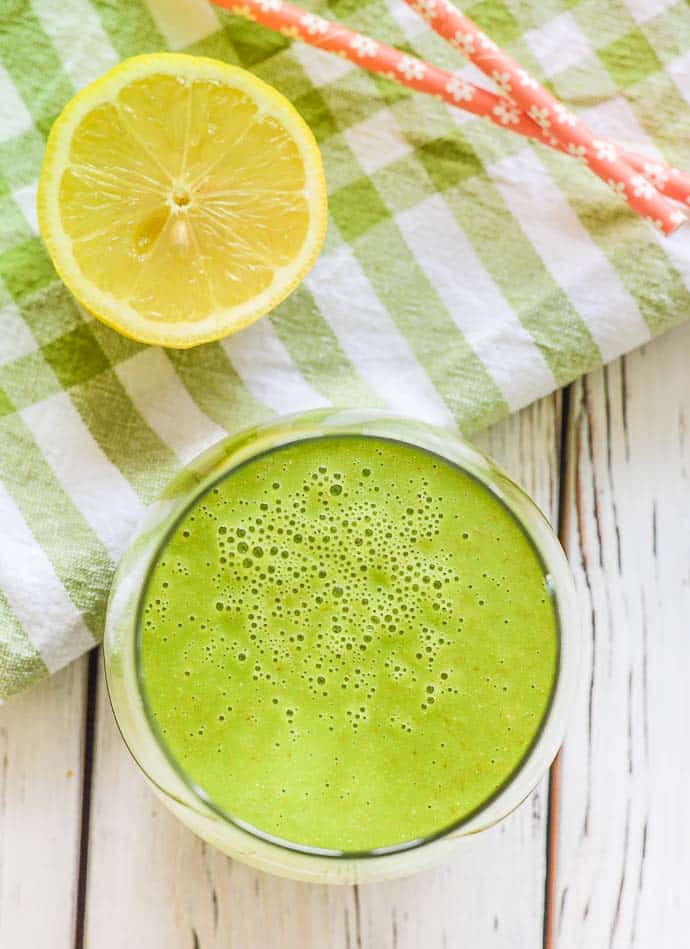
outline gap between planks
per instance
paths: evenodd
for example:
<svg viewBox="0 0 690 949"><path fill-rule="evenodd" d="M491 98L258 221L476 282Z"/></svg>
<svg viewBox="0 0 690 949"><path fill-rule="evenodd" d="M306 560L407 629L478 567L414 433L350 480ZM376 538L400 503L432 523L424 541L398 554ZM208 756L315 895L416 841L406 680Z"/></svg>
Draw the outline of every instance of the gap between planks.
<svg viewBox="0 0 690 949"><path fill-rule="evenodd" d="M89 839L89 832L95 749L95 740L97 709L97 695L101 647L89 653L88 662L86 696L84 711L84 750L82 772L82 788L80 826L79 857L75 906L74 949L84 949L84 933L86 909Z"/></svg>
<svg viewBox="0 0 690 949"><path fill-rule="evenodd" d="M544 903L543 949L555 949L556 928L555 924L558 880L558 868L557 864L561 790L561 759L559 751L550 769L547 803L546 852L546 865ZM560 427L557 534L566 553L569 523L568 485L571 474L573 443L571 437L571 385L562 389Z"/></svg>

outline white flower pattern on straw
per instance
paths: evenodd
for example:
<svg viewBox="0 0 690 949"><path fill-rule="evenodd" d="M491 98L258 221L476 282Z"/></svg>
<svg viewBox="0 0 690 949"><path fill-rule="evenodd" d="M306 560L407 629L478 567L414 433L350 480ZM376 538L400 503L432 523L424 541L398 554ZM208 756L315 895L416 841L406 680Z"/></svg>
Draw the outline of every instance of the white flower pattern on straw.
<svg viewBox="0 0 690 949"><path fill-rule="evenodd" d="M377 56L379 45L376 41L364 36L356 35L350 42L350 46L356 53L359 57L363 58Z"/></svg>
<svg viewBox="0 0 690 949"><path fill-rule="evenodd" d="M664 167L654 162L646 162L643 167L645 177L653 183L655 187L662 189L666 184L669 178L669 173Z"/></svg>
<svg viewBox="0 0 690 949"><path fill-rule="evenodd" d="M475 89L470 83L459 77L454 77L445 87L446 91L451 95L455 102L469 101L474 97Z"/></svg>
<svg viewBox="0 0 690 949"><path fill-rule="evenodd" d="M567 148L568 154L577 160L587 165L586 151L585 146L570 143Z"/></svg>
<svg viewBox="0 0 690 949"><path fill-rule="evenodd" d="M518 68L517 72L520 85L526 88L534 89L538 88L538 84L534 78L523 68Z"/></svg>
<svg viewBox="0 0 690 949"><path fill-rule="evenodd" d="M475 52L475 47L474 38L471 34L460 31L457 31L453 38L453 44L462 52L467 56L469 56Z"/></svg>
<svg viewBox="0 0 690 949"><path fill-rule="evenodd" d="M592 141L595 149L596 157L600 160L611 162L615 162L618 158L618 152L614 145L611 142L594 139Z"/></svg>
<svg viewBox="0 0 690 949"><path fill-rule="evenodd" d="M574 126L577 121L575 116L562 104L559 103L554 106L554 110L558 124L570 126Z"/></svg>
<svg viewBox="0 0 690 949"><path fill-rule="evenodd" d="M436 0L416 0L415 4L415 8L424 19L434 19L437 15Z"/></svg>
<svg viewBox="0 0 690 949"><path fill-rule="evenodd" d="M520 114L518 107L509 101L501 102L495 106L492 111L497 116L499 120L505 127L519 122Z"/></svg>
<svg viewBox="0 0 690 949"><path fill-rule="evenodd" d="M426 64L419 60L403 55L396 65L396 69L405 76L406 80L422 80L426 73Z"/></svg>
<svg viewBox="0 0 690 949"><path fill-rule="evenodd" d="M551 122L549 109L545 107L541 108L533 104L528 111L528 115L543 131L547 131L551 126Z"/></svg>
<svg viewBox="0 0 690 949"><path fill-rule="evenodd" d="M509 95L512 90L511 77L509 72L502 72L498 70L493 70L490 77L502 93Z"/></svg>
<svg viewBox="0 0 690 949"><path fill-rule="evenodd" d="M282 0L256 0L261 9L265 12L275 12L279 11L282 7Z"/></svg>
<svg viewBox="0 0 690 949"><path fill-rule="evenodd" d="M655 192L654 186L642 174L636 174L631 177L630 182L633 189L633 194L637 197L641 197L650 198L654 196Z"/></svg>
<svg viewBox="0 0 690 949"><path fill-rule="evenodd" d="M328 31L330 24L322 18L313 14L307 13L301 19L301 24L311 36L320 35L325 35Z"/></svg>

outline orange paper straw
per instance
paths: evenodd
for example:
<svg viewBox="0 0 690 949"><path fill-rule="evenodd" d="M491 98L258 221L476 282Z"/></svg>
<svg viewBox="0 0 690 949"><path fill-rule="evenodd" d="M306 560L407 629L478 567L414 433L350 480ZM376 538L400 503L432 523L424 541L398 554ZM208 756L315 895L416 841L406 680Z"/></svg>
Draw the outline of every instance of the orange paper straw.
<svg viewBox="0 0 690 949"><path fill-rule="evenodd" d="M664 162L630 150L616 143L612 143L626 162L649 181L659 192L683 204L690 206L690 175ZM449 38L447 29L437 28L437 18L433 13L437 0L405 0L438 33L446 39L462 53L467 56L469 48L475 45L471 34L462 31L464 24L471 24L478 37L483 36L470 19L459 12L454 6L450 8L461 18L457 29ZM575 117L570 115L560 103L556 103L557 117L571 124L576 122ZM470 57L481 70L491 78L492 69L484 68L485 61L482 56ZM523 77L530 83L536 86L536 80L526 71L517 66L518 80ZM567 143L560 146L560 150L568 154ZM492 42L485 37L484 44ZM544 142L552 147L554 142ZM437 1L442 4L444 0Z"/></svg>
<svg viewBox="0 0 690 949"><path fill-rule="evenodd" d="M594 172L624 198L635 211L667 234L671 233L687 218L659 193L653 184L627 161L621 149L609 141L596 139L587 126L570 112L448 0L404 0L430 24L435 31L465 55L486 75L494 81L503 94L539 126L545 143L560 146L573 156L583 159Z"/></svg>
<svg viewBox="0 0 690 949"><path fill-rule="evenodd" d="M319 17L283 0L212 0L215 4L289 37L343 57L366 70L378 74L417 91L426 93L518 133L578 158L585 157L581 152L571 150L554 138L545 137L542 128L512 101L472 84L462 78L338 24ZM653 185L640 175L636 188L632 188L629 203L635 202L634 209L660 230L670 233L686 220L685 215L662 198ZM659 177L671 181L670 169L641 156L637 156L641 162L662 170ZM656 201L651 200L650 191L656 196Z"/></svg>

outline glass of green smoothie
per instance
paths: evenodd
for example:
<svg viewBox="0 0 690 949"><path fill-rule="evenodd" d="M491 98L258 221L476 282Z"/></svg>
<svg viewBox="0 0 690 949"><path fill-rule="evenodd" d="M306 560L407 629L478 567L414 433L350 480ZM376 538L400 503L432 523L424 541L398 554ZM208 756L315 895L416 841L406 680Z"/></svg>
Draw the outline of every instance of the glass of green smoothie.
<svg viewBox="0 0 690 949"><path fill-rule="evenodd" d="M333 883L373 881L416 872L451 852L463 837L496 823L524 800L548 768L560 744L576 675L579 635L572 579L562 549L540 510L493 462L455 434L425 424L374 412L331 410L296 415L228 437L187 466L154 504L118 569L109 604L105 642L105 665L112 706L124 740L156 792L182 821L222 851L253 866L297 879Z"/></svg>

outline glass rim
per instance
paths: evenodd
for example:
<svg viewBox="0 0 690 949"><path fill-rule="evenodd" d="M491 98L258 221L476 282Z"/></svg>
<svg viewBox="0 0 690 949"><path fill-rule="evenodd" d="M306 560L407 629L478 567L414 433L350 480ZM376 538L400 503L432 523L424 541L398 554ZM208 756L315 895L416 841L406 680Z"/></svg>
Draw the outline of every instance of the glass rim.
<svg viewBox="0 0 690 949"><path fill-rule="evenodd" d="M563 625L558 591L553 581L552 569L525 520L491 479L491 470L507 479L512 489L528 502L529 508L542 519L556 540L551 527L536 503L485 454L453 432L428 424L382 412L368 412L366 418L381 422L408 423L428 429L476 455L488 468L486 477L446 455L403 437L367 432L341 431L336 427L330 430L288 431L284 440L266 446L235 463L229 454L213 477L202 480L177 511L150 554L136 600L134 638L135 683L150 733L166 761L188 792L217 818L260 841L293 853L327 858L334 861L363 860L407 852L448 837L469 824L490 808L526 769L553 716L555 701L563 675ZM489 491L517 523L539 560L554 611L557 640L556 669L547 704L532 739L516 764L489 796L460 818L425 836L380 847L353 851L302 844L271 834L232 814L215 802L213 798L188 772L173 753L161 732L149 702L142 666L142 612L152 574L166 545L181 522L204 495L237 470L265 455L291 446L303 440L357 437L388 441L409 446L456 468ZM265 426L246 430L257 442L256 432L280 427L280 423L296 416L288 416L272 420ZM320 420L315 412L301 413L328 429L327 420L332 413L325 409ZM236 439L242 432L220 440L210 451L227 441ZM152 781L165 795L173 797L158 781ZM135 759L150 781L151 777L132 751Z"/></svg>

